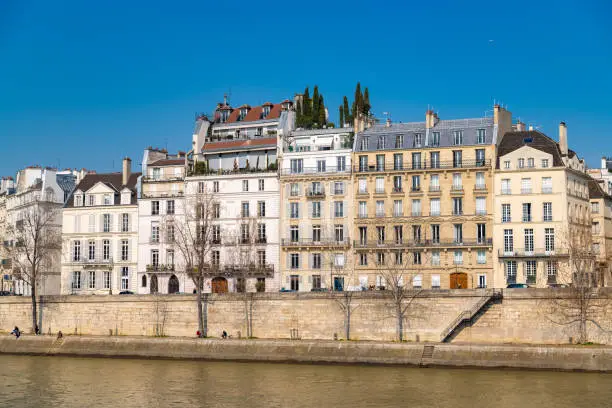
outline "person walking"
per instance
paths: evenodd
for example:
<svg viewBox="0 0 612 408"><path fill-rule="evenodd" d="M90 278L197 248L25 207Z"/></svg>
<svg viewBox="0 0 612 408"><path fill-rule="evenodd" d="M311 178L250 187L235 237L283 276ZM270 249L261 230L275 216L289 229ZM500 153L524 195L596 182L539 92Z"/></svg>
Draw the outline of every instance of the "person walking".
<svg viewBox="0 0 612 408"><path fill-rule="evenodd" d="M15 335L17 340L20 337L21 333L18 327L16 325L14 329L11 333L11 335Z"/></svg>

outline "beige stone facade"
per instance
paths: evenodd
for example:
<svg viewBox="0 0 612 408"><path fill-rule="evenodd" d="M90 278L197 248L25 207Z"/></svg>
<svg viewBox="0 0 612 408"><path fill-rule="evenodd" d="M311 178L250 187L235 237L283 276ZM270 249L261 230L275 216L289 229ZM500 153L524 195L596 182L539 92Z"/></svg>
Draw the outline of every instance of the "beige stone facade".
<svg viewBox="0 0 612 408"><path fill-rule="evenodd" d="M598 275L600 280L600 284L607 286L612 285L612 197L604 192L600 184L591 180L589 184L591 224L593 251L597 258Z"/></svg>

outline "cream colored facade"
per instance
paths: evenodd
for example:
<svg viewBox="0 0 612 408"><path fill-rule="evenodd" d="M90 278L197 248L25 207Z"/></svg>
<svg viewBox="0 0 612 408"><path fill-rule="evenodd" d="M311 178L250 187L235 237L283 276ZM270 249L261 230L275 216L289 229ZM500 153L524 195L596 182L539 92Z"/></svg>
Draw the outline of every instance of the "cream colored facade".
<svg viewBox="0 0 612 408"><path fill-rule="evenodd" d="M606 194L597 184L594 186L590 185L590 210L592 226L592 232L593 250L597 258L597 265L600 275L600 284L607 286L612 286L612 196Z"/></svg>
<svg viewBox="0 0 612 408"><path fill-rule="evenodd" d="M419 288L467 288L488 287L492 281L493 263L492 216L493 162L497 137L511 128L511 113L496 105L494 118L486 118L440 121L434 112L427 112L425 122L378 126L359 134L354 146L353 171L354 204L355 218L353 231L356 272L362 285L370 288L381 288L385 286L383 269L389 268L389 258L401 253L401 261L414 276L409 284Z"/></svg>
<svg viewBox="0 0 612 408"><path fill-rule="evenodd" d="M283 151L280 155L280 203L281 287L286 290L305 291L329 289L344 290L358 285L353 276L353 260L351 252L351 236L354 216L353 197L353 184L351 178L351 150L350 139L353 128L292 131L284 140Z"/></svg>
<svg viewBox="0 0 612 408"><path fill-rule="evenodd" d="M503 288L510 284L520 283L538 287L569 283L571 275L568 271L569 266L570 240L572 235L587 234L590 226L588 180L584 164L573 152L568 152L566 143L563 151L563 142L559 144L541 133L533 131L507 133L501 142L497 168L495 172L494 240L495 268L495 287ZM505 144L514 140L514 147L504 155Z"/></svg>

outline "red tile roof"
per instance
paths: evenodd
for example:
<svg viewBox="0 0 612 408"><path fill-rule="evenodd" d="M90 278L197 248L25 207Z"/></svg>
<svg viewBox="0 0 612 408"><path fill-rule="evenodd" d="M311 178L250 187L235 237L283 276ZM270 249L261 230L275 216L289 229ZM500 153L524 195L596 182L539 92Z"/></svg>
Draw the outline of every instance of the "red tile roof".
<svg viewBox="0 0 612 408"><path fill-rule="evenodd" d="M183 158L181 159L161 159L154 162L149 165L150 166L165 166L180 165L184 165L185 163L185 159Z"/></svg>
<svg viewBox="0 0 612 408"><path fill-rule="evenodd" d="M219 142L209 143L205 144L202 149L204 151L216 150L221 149L226 149L245 148L254 147L266 145L276 145L276 137L272 137L270 138L266 138L243 140L236 140Z"/></svg>
<svg viewBox="0 0 612 408"><path fill-rule="evenodd" d="M239 108L234 109L231 113L226 123L246 122L250 122L260 120L263 109L263 106L271 106L270 112L268 116L262 119L275 119L280 118L281 108L281 104L274 104L267 102L260 106L256 106L251 108L243 119L239 121L240 112L241 108L250 106L248 105L243 105Z"/></svg>

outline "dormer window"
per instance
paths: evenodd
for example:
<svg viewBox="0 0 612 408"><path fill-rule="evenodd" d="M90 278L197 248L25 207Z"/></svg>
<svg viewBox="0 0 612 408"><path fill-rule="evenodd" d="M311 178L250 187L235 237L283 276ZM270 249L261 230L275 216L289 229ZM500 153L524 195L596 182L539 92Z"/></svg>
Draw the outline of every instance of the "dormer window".
<svg viewBox="0 0 612 408"><path fill-rule="evenodd" d="M385 137L383 136L379 136L378 138L377 145L377 149L382 150L380 149L385 149Z"/></svg>
<svg viewBox="0 0 612 408"><path fill-rule="evenodd" d="M421 133L415 133L413 143L413 147L420 147L422 146L422 142L423 136Z"/></svg>
<svg viewBox="0 0 612 408"><path fill-rule="evenodd" d="M453 144L456 145L462 145L463 143L463 131L461 130L456 130L458 131L453 131Z"/></svg>
<svg viewBox="0 0 612 408"><path fill-rule="evenodd" d="M433 132L432 135L431 146L439 146L440 142L440 132Z"/></svg>
<svg viewBox="0 0 612 408"><path fill-rule="evenodd" d="M87 201L86 202L87 204L85 205L90 206L94 206L95 204L95 196L93 195L88 195L86 198Z"/></svg>
<svg viewBox="0 0 612 408"><path fill-rule="evenodd" d="M486 134L485 129L478 129L477 132L477 138L476 143L479 144L484 144L485 142L485 136Z"/></svg>
<svg viewBox="0 0 612 408"><path fill-rule="evenodd" d="M161 177L161 169L159 168L153 168L152 171L152 178L155 180L159 180Z"/></svg>
<svg viewBox="0 0 612 408"><path fill-rule="evenodd" d="M395 148L402 148L403 146L403 135L399 134L400 135L396 135L395 144Z"/></svg>
<svg viewBox="0 0 612 408"><path fill-rule="evenodd" d="M363 137L361 140L361 144L360 149L363 151L368 150L369 141L368 137Z"/></svg>
<svg viewBox="0 0 612 408"><path fill-rule="evenodd" d="M221 113L221 122L227 122L227 121L229 117L230 111L228 110L222 110Z"/></svg>
<svg viewBox="0 0 612 408"><path fill-rule="evenodd" d="M74 198L75 202L75 204L74 205L79 207L82 206L83 206L83 195L79 193L80 194L75 194Z"/></svg>
<svg viewBox="0 0 612 408"><path fill-rule="evenodd" d="M262 118L265 119L270 113L270 109L271 109L269 105L264 105L266 106L263 106Z"/></svg>
<svg viewBox="0 0 612 408"><path fill-rule="evenodd" d="M131 191L127 190L121 193L121 205L127 205L131 204Z"/></svg>
<svg viewBox="0 0 612 408"><path fill-rule="evenodd" d="M110 194L105 194L103 198L104 204L105 205L112 205L112 195Z"/></svg>

